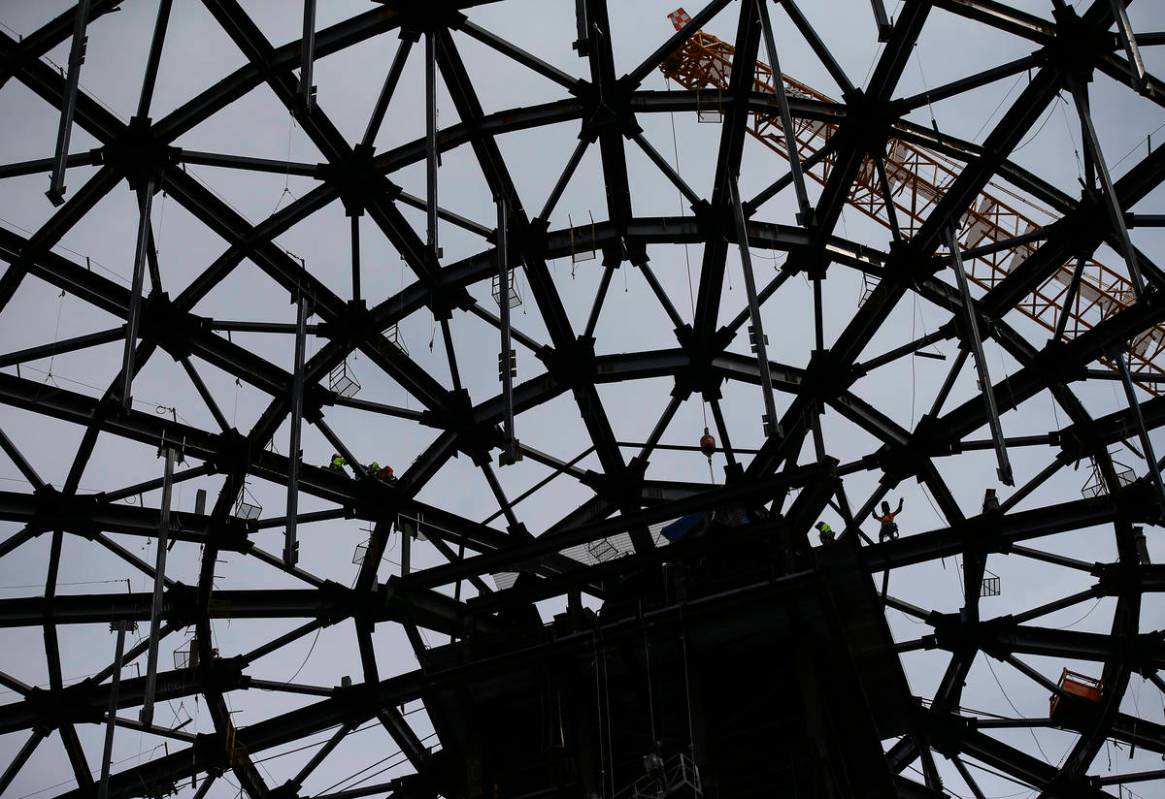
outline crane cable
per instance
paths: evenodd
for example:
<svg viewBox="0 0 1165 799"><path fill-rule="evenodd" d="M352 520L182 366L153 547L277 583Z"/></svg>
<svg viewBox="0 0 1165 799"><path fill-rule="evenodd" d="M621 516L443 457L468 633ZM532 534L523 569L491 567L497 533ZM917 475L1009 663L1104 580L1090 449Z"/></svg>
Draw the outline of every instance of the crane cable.
<svg viewBox="0 0 1165 799"><path fill-rule="evenodd" d="M690 257L689 244L685 241L683 245L691 311L693 323L695 322L695 311L694 292ZM671 111L669 115L673 145L673 168L677 175L679 174L678 141L675 122L675 112ZM685 216L682 192L677 187L677 195L680 217ZM704 427L708 427L707 404L702 395L701 407L703 415ZM668 91L672 91L670 78L665 78ZM709 467L711 472L711 464L709 460Z"/></svg>

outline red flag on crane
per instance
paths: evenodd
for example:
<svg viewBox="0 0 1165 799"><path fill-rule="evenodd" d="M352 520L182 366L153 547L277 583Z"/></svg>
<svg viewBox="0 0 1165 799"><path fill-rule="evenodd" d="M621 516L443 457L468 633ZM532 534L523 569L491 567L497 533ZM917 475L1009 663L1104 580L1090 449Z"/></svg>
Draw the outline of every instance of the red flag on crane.
<svg viewBox="0 0 1165 799"><path fill-rule="evenodd" d="M679 31L691 22L691 18L684 8L680 7L673 12L667 15L676 30Z"/></svg>

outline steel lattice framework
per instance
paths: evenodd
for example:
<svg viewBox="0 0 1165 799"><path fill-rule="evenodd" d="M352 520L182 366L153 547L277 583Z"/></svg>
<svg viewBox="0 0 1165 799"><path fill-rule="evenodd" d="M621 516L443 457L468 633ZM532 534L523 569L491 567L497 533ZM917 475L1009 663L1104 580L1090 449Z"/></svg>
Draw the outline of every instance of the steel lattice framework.
<svg viewBox="0 0 1165 799"><path fill-rule="evenodd" d="M304 38L275 47L235 0L203 0L247 63L159 120L148 117L171 1L161 1L138 113L127 125L77 86L81 53L65 75L41 59L116 9L114 0L85 0L20 41L0 32L0 86L17 81L63 112L58 157L0 166L0 178L53 173L54 215L31 236L0 230L0 313L25 281L42 281L126 322L110 330L0 355L2 367L125 340L123 366L100 399L0 372L0 403L77 425L84 433L63 487L49 485L1 430L0 445L32 489L0 492L0 519L20 527L0 545L0 558L41 535L53 540L44 596L0 600L0 626L44 628L48 685L35 687L0 672L0 683L19 697L0 707L0 731L28 737L0 778L2 793L46 736L60 735L78 786L63 796L91 796L97 789L76 729L146 702L199 695L213 719L214 733L165 732L181 749L111 775L108 796L157 796L198 775L200 798L226 773L250 796L291 796L346 735L371 719L383 725L418 776L325 795L425 796L433 756L398 708L461 675L428 669L418 627L456 636L492 628L497 610L593 589L599 579L671 557L646 534L649 525L731 502L773 505L791 534L804 536L828 506L847 520L841 545L856 547L871 576L959 555L967 600L960 614L932 611L883 593L885 603L931 627L899 650L945 649L951 655L937 690L918 707L915 728L887 751L896 774L917 763L929 789L941 788L938 752L974 787L968 764L981 764L1047 796L1111 796L1090 768L1106 739L1165 754L1165 725L1120 707L1131 675L1139 672L1164 692L1165 640L1142 626L1142 596L1165 590L1165 568L1138 557L1135 525L1159 523L1165 504L1149 433L1165 423L1165 399L1135 393L1161 381L1142 345L1165 320L1165 273L1129 241L1128 227L1161 225L1165 216L1131 211L1165 180L1165 144L1113 179L1091 125L1088 81L1100 72L1162 107L1165 85L1143 70L1138 48L1162 44L1162 34L1133 34L1120 0L1094 0L1079 14L1058 0L1049 19L1018 12L991 0L908 0L892 24L874 0L884 46L866 86L855 86L793 1L712 0L626 75L615 71L606 0L577 0L578 50L589 70L576 78L471 21L472 8L491 0L388 1L336 25L314 30L314 1L308 0ZM107 535L155 537L159 531L203 548L198 585L164 582L155 638L192 627L199 665L113 683L119 664L66 687L56 638L58 625L151 621L150 594L56 595L62 537L83 536L153 578L158 572ZM992 728L1049 726L1050 719L981 719L961 711L963 685L977 657L1008 663L1053 695L1061 689L1024 660L1031 655L1101 663L1104 699L1060 765L1049 764L988 733ZM540 373L475 403L460 384L448 389L385 335L395 324L431 310L448 342L450 321L472 313L538 356ZM417 277L399 293L370 305L360 298L358 256L354 256L352 297L339 296L273 242L279 235L338 199L352 218L366 214ZM289 371L230 341L199 304L246 258L301 304L299 324L251 326L301 337L309 315L324 346ZM327 162L302 164L182 149L175 141L263 83L283 102ZM1029 43L1031 55L905 99L896 91L910 55L930 16L949 13ZM312 62L390 33L401 40L362 142L347 141L312 94ZM53 250L55 244L124 180L138 194L141 214L134 285L129 290ZM944 338L962 348L929 413L908 430L852 390L859 378ZM258 680L249 664L333 623L353 621L363 673L354 684L316 688ZM594 335L615 268L640 271L675 328L675 347L596 355ZM1071 94L1085 133L1088 185L1072 197L1008 159L1062 90ZM678 407L691 396L710 403L726 466L723 486L650 479L647 467ZM414 421L436 435L396 483L376 481L326 420L339 407ZM184 292L165 295L149 222L152 197L162 190L229 245ZM493 475L495 449L507 460L522 455L582 482L594 497L546 530L526 531ZM1006 553L1092 576L1090 588L1041 606L989 619L978 598L989 557ZM425 137L380 153L372 147L410 52L444 81L460 120ZM712 103L721 117L712 191L704 197L657 151L636 122L647 114L705 112ZM1044 447L1049 464L981 515L965 515L934 462L972 451L995 450L1001 483L1014 484L1008 451L1017 447ZM95 496L79 490L80 479L100 434L165 448L181 441L187 466L160 479ZM563 99L486 114L453 34L472 38L561 87ZM519 194L497 138L562 123L578 126L578 144L541 209ZM319 185L254 226L184 170L185 164L300 175ZM951 98L1030 70L1030 80L978 145L904 119L927 99ZM955 231L994 179L1004 180L1054 212L1054 222L963 252ZM736 20L731 72L717 92L643 87L718 14ZM345 518L372 522L369 550L350 588L296 563L295 527ZM765 353L759 308L796 274L812 282L816 323L806 367L779 363ZM180 365L219 426L206 430L131 408L132 377L150 360L168 358ZM516 417L557 397L573 398L599 464L592 471L523 445L514 435ZM1066 331L1065 315L1038 293L1067 269L1067 307L1101 244L1120 254L1124 301L1091 324ZM648 378L673 380L672 398L634 457L625 459L597 387ZM769 14L785 13L843 91L841 101L773 85L756 67L763 55L779 70ZM909 225L896 221L884 156L895 141L942 154L951 166L940 191ZM459 453L470 457L498 493L507 528L488 527L416 496ZM436 205L437 157L458 148L471 149L498 208L497 226L475 223ZM741 198L737 182L749 129L763 124L782 154L794 129L821 137L818 150L755 198ZM934 529L875 544L860 531L879 501L907 478L924 484L947 523ZM585 329L572 327L547 262L572 255L579 241L602 253L603 278ZM520 268L550 340L538 343L475 302L468 289ZM583 227L550 229L550 215L593 144L600 156L609 217ZM327 389L327 375L357 351L421 402L420 412L341 396ZM913 293L952 315L941 331L863 361L862 354L894 309ZM651 270L650 246L702 243L693 320L685 321ZM626 151L637 146L690 203L691 214L650 218L634 213ZM733 381L762 387L767 436L750 458L733 450L720 389ZM315 425L350 463L355 479L277 454L266 445L287 420ZM234 430L197 370L202 361L268 395L270 404L250 431ZM166 509L126 505L125 498L212 474L224 480L213 507L172 522ZM831 344L822 333L822 283L848 269L876 279L876 286ZM223 552L243 553L302 582L296 590L214 590L214 563ZM212 619L304 619L296 630L227 658L212 651ZM378 558L405 518L449 561L379 581ZM1019 510L1015 508L1062 468L1090 458L1105 484L1097 496ZM309 694L308 704L236 730L225 697L246 687ZM253 762L260 752L334 730L294 781L272 786ZM237 518L234 506L248 476L289 487L289 515L256 521ZM998 418L1049 392L1070 420L1064 427L1007 438ZM857 196L885 217L892 239L880 249L836 235L843 207ZM1043 616L1103 596L1116 602L1108 635L1039 626ZM1110 531L1118 556L1110 563L1087 563L1055 552L1054 535L1095 526ZM422 668L386 677L371 642L376 626L404 627ZM828 411L880 442L864 457L840 463L821 428ZM1078 398L1080 385L1115 378L1127 388L1128 407L1095 418ZM637 549L630 557L587 567L563 550L627 533ZM722 292L731 247L741 246L750 305L727 321ZM441 223L481 236L480 253L445 263L436 242ZM1138 437L1146 463L1135 481L1120 479L1108 448ZM748 247L789 255L772 281L754 287ZM954 381L969 359L978 367L982 393L944 409ZM799 193L797 220L765 220L762 205L790 185ZM429 169L429 200L404 193L391 177L412 164ZM1009 271L968 287L962 263L1004 255ZM991 338L1019 365L1010 374L989 375L982 339ZM851 506L843 486L858 473L876 477L877 491ZM255 545L256 532L289 528L282 558ZM526 570L540 579L492 591L484 576ZM1027 304L1049 321L1037 336L1008 313ZM756 327L756 357L728 350L745 325ZM101 144L70 154L67 133L75 123ZM97 167L85 184L64 191L66 168ZM297 496L312 496L334 509L296 514ZM424 209L428 235L415 233L402 208ZM517 660L492 659L479 667L504 674ZM822 182L815 199L805 192L805 171ZM933 795L903 777L902 795ZM462 582L477 586L474 601L460 599Z"/></svg>

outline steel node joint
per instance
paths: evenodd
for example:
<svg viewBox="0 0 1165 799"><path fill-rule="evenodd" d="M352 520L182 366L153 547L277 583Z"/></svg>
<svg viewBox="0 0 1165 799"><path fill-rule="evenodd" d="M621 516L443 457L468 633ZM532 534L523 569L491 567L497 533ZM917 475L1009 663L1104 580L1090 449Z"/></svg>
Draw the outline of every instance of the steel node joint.
<svg viewBox="0 0 1165 799"><path fill-rule="evenodd" d="M1089 24L1079 16L1075 8L1064 5L1053 9L1052 16L1056 23L1055 37L1043 48L1042 54L1049 64L1056 66L1065 77L1074 80L1090 81L1097 64L1112 52L1112 33L1097 26Z"/></svg>
<svg viewBox="0 0 1165 799"><path fill-rule="evenodd" d="M537 355L551 375L560 386L571 389L592 383L597 372L597 361L594 347L595 341L593 337L579 336L568 347L560 348L545 347Z"/></svg>
<svg viewBox="0 0 1165 799"><path fill-rule="evenodd" d="M101 152L102 162L110 166L120 175L126 179L135 190L151 184L154 194L163 189L161 177L167 169L179 161L181 150L168 144L157 136L149 118L134 116L123 130L120 137L106 143Z"/></svg>

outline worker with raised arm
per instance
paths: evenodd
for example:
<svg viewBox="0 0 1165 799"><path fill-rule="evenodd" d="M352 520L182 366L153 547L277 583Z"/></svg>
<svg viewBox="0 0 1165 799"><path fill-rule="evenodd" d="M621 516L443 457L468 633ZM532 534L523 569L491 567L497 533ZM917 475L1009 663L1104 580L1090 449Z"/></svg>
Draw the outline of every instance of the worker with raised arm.
<svg viewBox="0 0 1165 799"><path fill-rule="evenodd" d="M889 503L884 500L881 504L881 515L875 514L874 518L881 523L879 534L879 543L883 542L887 540L896 540L899 536L899 532L898 527L895 521L896 516L902 512L904 501L901 497L897 507L892 513L890 510Z"/></svg>

